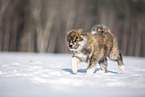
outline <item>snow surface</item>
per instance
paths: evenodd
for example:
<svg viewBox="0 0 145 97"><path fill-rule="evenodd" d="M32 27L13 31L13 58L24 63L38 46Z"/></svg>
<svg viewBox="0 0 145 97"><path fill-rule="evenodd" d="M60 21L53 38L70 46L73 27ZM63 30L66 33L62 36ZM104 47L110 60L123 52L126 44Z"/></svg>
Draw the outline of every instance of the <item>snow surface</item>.
<svg viewBox="0 0 145 97"><path fill-rule="evenodd" d="M85 63L80 63L78 67L78 69L79 69L77 74L73 74L71 68L70 64L71 54L48 54L26 53L13 53L1 52L0 55L0 97L145 97L145 58L135 57L124 57L125 69L125 71L120 71L118 67L116 62L112 61L108 61L109 64L107 73L103 74L94 74L93 76L89 76L85 75L87 64ZM99 70L99 66L97 64L97 67L95 71Z"/></svg>

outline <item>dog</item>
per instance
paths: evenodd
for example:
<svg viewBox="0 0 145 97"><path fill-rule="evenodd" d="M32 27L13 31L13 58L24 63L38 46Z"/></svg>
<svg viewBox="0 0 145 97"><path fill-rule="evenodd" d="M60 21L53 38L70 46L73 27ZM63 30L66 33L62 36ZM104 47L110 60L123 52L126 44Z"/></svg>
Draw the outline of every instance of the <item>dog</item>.
<svg viewBox="0 0 145 97"><path fill-rule="evenodd" d="M87 33L85 30L81 29L74 29L69 31L65 39L68 47L73 54L71 61L71 65L73 73L77 73L78 69L78 63L80 62L84 62L88 63L87 71L86 74L89 75L93 75L96 67L97 62L98 62L100 66L100 70L95 73L105 73L107 70L108 63L107 62L107 58L105 57L109 57L110 60L117 61L118 65L120 69L120 70L124 71L125 69L123 61L123 58L121 53L119 49L118 48L117 40L115 36L111 33L110 29L104 25L101 25L99 24L92 27L91 33Z"/></svg>

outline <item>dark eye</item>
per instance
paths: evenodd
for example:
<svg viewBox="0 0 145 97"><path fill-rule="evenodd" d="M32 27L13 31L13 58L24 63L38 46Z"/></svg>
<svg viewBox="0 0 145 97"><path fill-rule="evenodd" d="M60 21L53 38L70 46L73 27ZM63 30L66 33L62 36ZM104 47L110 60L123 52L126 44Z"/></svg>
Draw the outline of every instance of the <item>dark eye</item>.
<svg viewBox="0 0 145 97"><path fill-rule="evenodd" d="M78 39L78 37L76 37L75 41L79 40Z"/></svg>
<svg viewBox="0 0 145 97"><path fill-rule="evenodd" d="M69 40L69 37L66 39Z"/></svg>

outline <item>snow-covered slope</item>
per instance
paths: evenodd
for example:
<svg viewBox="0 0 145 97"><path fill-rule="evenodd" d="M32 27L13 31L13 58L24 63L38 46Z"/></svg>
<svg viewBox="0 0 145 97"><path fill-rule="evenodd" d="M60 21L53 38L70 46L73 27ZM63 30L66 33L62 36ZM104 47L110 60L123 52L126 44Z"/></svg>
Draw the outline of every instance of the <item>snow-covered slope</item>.
<svg viewBox="0 0 145 97"><path fill-rule="evenodd" d="M95 74L92 76L86 76L85 74L87 66L87 64L85 63L80 63L78 69L79 69L77 74L72 74L71 68L70 65L71 54L45 54L23 53L8 53L4 52L6 53L0 53L0 97L145 97L145 58L133 57L124 57L124 61L126 69L124 72L123 72L119 70L116 62L110 61L109 60L109 65L108 70L106 74ZM99 70L99 66L97 66L96 71Z"/></svg>

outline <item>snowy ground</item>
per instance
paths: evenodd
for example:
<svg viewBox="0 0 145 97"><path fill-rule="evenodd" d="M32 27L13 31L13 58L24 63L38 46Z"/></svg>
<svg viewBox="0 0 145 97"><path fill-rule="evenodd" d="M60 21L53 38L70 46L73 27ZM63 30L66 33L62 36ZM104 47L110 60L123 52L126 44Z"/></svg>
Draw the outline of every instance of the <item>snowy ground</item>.
<svg viewBox="0 0 145 97"><path fill-rule="evenodd" d="M86 76L85 74L87 66L87 64L83 63L79 63L79 69L78 74L72 74L71 68L70 65L71 54L44 54L24 53L0 53L0 97L145 97L145 58L133 57L124 57L124 61L126 69L124 72L123 72L119 70L116 62L110 61L109 60L109 65L108 70L106 74L95 74L92 76ZM97 66L96 71L99 70L99 66Z"/></svg>

